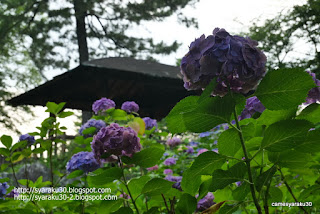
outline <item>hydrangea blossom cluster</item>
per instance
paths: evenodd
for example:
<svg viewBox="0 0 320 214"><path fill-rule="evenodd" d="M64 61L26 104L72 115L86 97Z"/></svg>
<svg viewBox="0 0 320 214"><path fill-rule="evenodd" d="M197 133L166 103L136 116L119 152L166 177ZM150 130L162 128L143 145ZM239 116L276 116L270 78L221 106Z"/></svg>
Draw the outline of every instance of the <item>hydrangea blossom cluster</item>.
<svg viewBox="0 0 320 214"><path fill-rule="evenodd" d="M172 158L168 158L164 161L164 165L168 166L172 165L175 165L176 163L176 159L171 157Z"/></svg>
<svg viewBox="0 0 320 214"><path fill-rule="evenodd" d="M76 170L81 170L87 173L90 172L91 172L99 168L100 166L100 165L96 160L94 157L94 154L91 152L79 152L71 157L66 166L66 168L69 173Z"/></svg>
<svg viewBox="0 0 320 214"><path fill-rule="evenodd" d="M8 193L6 197L10 198L14 198L19 196L19 192L14 189L13 188L9 194Z"/></svg>
<svg viewBox="0 0 320 214"><path fill-rule="evenodd" d="M144 117L143 119L145 123L145 128L148 130L150 130L154 127L158 128L157 127L157 121L154 119L149 118L151 117Z"/></svg>
<svg viewBox="0 0 320 214"><path fill-rule="evenodd" d="M177 189L181 191L182 191L181 185L182 177L183 176L173 176L169 174L169 175L166 176L165 179L166 180L173 182L175 182L172 186L172 187Z"/></svg>
<svg viewBox="0 0 320 214"><path fill-rule="evenodd" d="M193 147L190 146L186 146L187 149L184 151L189 154L195 153L194 152L194 151Z"/></svg>
<svg viewBox="0 0 320 214"><path fill-rule="evenodd" d="M157 166L156 164L155 166L147 168L148 171L152 171L160 169L159 168L158 164Z"/></svg>
<svg viewBox="0 0 320 214"><path fill-rule="evenodd" d="M164 174L168 175L172 175L173 173L174 172L170 169L165 169L164 172Z"/></svg>
<svg viewBox="0 0 320 214"><path fill-rule="evenodd" d="M174 147L180 144L181 144L181 139L176 137L174 137L172 138L167 140L166 144L170 147Z"/></svg>
<svg viewBox="0 0 320 214"><path fill-rule="evenodd" d="M198 201L197 208L198 211L203 211L209 208L216 203L214 201L213 203L214 197L213 193L209 192L206 196Z"/></svg>
<svg viewBox="0 0 320 214"><path fill-rule="evenodd" d="M35 139L34 136L32 136L28 134L23 134L25 135L21 135L19 138L19 141L27 141L28 145L31 145L35 143Z"/></svg>
<svg viewBox="0 0 320 214"><path fill-rule="evenodd" d="M9 188L9 184L8 186L7 182L2 182L4 183L0 183L0 199L4 199L5 195L6 197L7 189Z"/></svg>
<svg viewBox="0 0 320 214"><path fill-rule="evenodd" d="M317 102L320 102L320 80L318 79L316 79L316 77L315 73L310 72L312 71L307 70L307 71L312 77L315 83L318 87L313 88L308 92L308 96L306 100L306 103L304 104L309 104Z"/></svg>
<svg viewBox="0 0 320 214"><path fill-rule="evenodd" d="M101 160L101 156L106 153L112 155L121 156L119 155L131 156L135 153L141 150L140 138L138 137L136 132L132 128L128 127L120 127L117 123L112 123L110 126L104 127L95 135L93 140L91 144L92 150L96 158L99 162Z"/></svg>
<svg viewBox="0 0 320 214"><path fill-rule="evenodd" d="M99 111L104 111L111 108L115 108L115 106L116 106L114 101L110 99L106 99L108 98L105 98L105 97L95 101L92 106L92 110L96 113L94 114L98 114Z"/></svg>
<svg viewBox="0 0 320 214"><path fill-rule="evenodd" d="M192 42L189 48L189 52L182 58L181 65L181 72L183 76L184 86L187 90L197 90L205 88L213 78L217 78L217 85L213 92L214 95L224 96L228 91L228 84L233 92L245 94L256 87L259 81L264 77L265 73L266 56L257 48L257 42L250 39L238 36L231 36L225 29L215 28L212 34L207 37L204 35Z"/></svg>
<svg viewBox="0 0 320 214"><path fill-rule="evenodd" d="M239 118L239 120L246 119L246 118L250 118L257 112L262 113L265 109L265 108L258 98L255 96L251 97L246 100L246 105Z"/></svg>
<svg viewBox="0 0 320 214"><path fill-rule="evenodd" d="M136 114L139 110L139 105L133 101L127 101L123 103L121 107L121 109L129 113L135 112Z"/></svg>
<svg viewBox="0 0 320 214"><path fill-rule="evenodd" d="M89 120L81 126L80 130L79 131L80 135L83 135L83 131L88 128L93 127L97 128L96 129L96 133L102 128L106 126L106 124L103 120L99 120L91 119Z"/></svg>

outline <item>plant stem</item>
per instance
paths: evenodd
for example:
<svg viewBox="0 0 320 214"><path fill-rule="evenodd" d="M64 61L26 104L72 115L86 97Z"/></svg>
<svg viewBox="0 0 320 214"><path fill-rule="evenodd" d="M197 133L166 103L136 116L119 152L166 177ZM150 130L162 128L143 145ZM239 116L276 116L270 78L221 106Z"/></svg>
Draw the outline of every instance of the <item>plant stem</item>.
<svg viewBox="0 0 320 214"><path fill-rule="evenodd" d="M270 180L267 186L267 188L265 192L264 201L264 206L265 214L269 214L268 201L268 195L271 184L271 180Z"/></svg>
<svg viewBox="0 0 320 214"><path fill-rule="evenodd" d="M251 170L250 161L245 145L245 143L243 135L241 128L239 124L238 115L237 117L236 109L234 109L234 114L236 125L240 139L245 158L245 162L247 167L248 173L248 178L249 178L251 194L256 208L259 214L262 214L261 206L260 206L255 193L255 187L253 182L253 178Z"/></svg>
<svg viewBox="0 0 320 214"><path fill-rule="evenodd" d="M281 180L283 181L289 192L295 201L295 202L299 202L298 201L293 192L291 188L285 179L285 177L282 172L280 168L278 168L279 173L280 171L281 176ZM305 209L305 208L301 206L297 206L306 214L308 214L308 213Z"/></svg>
<svg viewBox="0 0 320 214"><path fill-rule="evenodd" d="M167 203L165 198L163 194L161 194L161 195L163 199L168 213L170 213L170 211Z"/></svg>
<svg viewBox="0 0 320 214"><path fill-rule="evenodd" d="M135 208L137 213L139 214L139 211L136 205L134 198L133 198L127 183L127 181L125 177L123 165L121 160L120 156L118 156L119 164L122 172L122 176L124 181L124 185L125 185L130 197L133 204Z"/></svg>
<svg viewBox="0 0 320 214"><path fill-rule="evenodd" d="M52 156L52 141L51 144L49 151L49 156L50 170L51 183L51 187L53 187L54 183L53 178L53 171Z"/></svg>
<svg viewBox="0 0 320 214"><path fill-rule="evenodd" d="M17 179L15 171L13 165L11 158L10 159L11 166L13 173L13 175L18 187L21 187Z"/></svg>

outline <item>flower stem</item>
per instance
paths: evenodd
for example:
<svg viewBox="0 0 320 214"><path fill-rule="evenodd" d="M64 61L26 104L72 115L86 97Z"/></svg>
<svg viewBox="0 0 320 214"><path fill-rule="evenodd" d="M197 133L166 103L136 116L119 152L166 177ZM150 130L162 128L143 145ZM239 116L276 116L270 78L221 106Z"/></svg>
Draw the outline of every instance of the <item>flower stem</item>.
<svg viewBox="0 0 320 214"><path fill-rule="evenodd" d="M293 192L291 188L285 179L285 177L282 172L280 168L278 168L279 173L280 171L281 176L281 180L283 181L289 192L295 201L295 202L299 202L298 201ZM305 208L301 206L297 206L306 214L308 214L308 213L305 209Z"/></svg>
<svg viewBox="0 0 320 214"><path fill-rule="evenodd" d="M139 211L136 205L134 198L133 198L127 183L127 181L125 177L123 165L121 159L119 155L118 158L118 159L120 167L122 172L122 176L124 181L124 185L125 185L129 195L134 206L137 213L138 214L139 214Z"/></svg>
<svg viewBox="0 0 320 214"><path fill-rule="evenodd" d="M163 199L168 213L170 213L170 211L166 200L164 195L162 193L161 195Z"/></svg>
<svg viewBox="0 0 320 214"><path fill-rule="evenodd" d="M236 109L234 109L234 114L236 125L240 139L245 158L245 162L247 167L248 173L248 178L249 178L251 194L256 208L259 214L263 214L262 213L261 207L257 199L255 191L255 187L253 182L253 178L250 164L250 160L248 156L247 149L246 151L245 143L242 131L240 126L237 114Z"/></svg>

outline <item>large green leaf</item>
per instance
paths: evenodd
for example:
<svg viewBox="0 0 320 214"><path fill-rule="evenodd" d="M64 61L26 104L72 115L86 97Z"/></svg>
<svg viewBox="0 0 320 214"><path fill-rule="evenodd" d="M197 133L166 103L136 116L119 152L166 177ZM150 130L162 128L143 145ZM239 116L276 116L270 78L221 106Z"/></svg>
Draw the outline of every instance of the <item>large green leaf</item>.
<svg viewBox="0 0 320 214"><path fill-rule="evenodd" d="M102 200L98 209L98 214L108 214L113 212L119 209L120 206L123 205L123 200L118 198L118 200Z"/></svg>
<svg viewBox="0 0 320 214"><path fill-rule="evenodd" d="M166 193L171 189L174 182L172 182L159 178L154 178L146 183L143 188L141 192L143 194L149 195L149 196L165 194Z"/></svg>
<svg viewBox="0 0 320 214"><path fill-rule="evenodd" d="M165 152L164 149L157 147L150 147L145 149L144 149L137 153L135 153L130 161L130 162L145 168L154 166L159 162L161 157L162 157L164 152Z"/></svg>
<svg viewBox="0 0 320 214"><path fill-rule="evenodd" d="M320 104L314 103L308 106L299 114L297 118L300 119L304 119L309 121L315 124L320 123Z"/></svg>
<svg viewBox="0 0 320 214"><path fill-rule="evenodd" d="M222 123L226 123L230 122L231 115L235 107L235 100L229 95L222 97L217 96L208 98L200 103L194 111L184 114L183 117L187 130L189 131L198 133L207 131Z"/></svg>
<svg viewBox="0 0 320 214"><path fill-rule="evenodd" d="M196 109L198 102L199 97L195 96L190 96L183 99L175 105L166 118L167 126L170 131L174 134L177 133L181 133L187 131L187 129L185 123L183 119L183 115Z"/></svg>
<svg viewBox="0 0 320 214"><path fill-rule="evenodd" d="M232 128L225 131L219 136L218 141L218 150L220 154L230 156L234 156L241 147L241 144L238 132L237 130Z"/></svg>
<svg viewBox="0 0 320 214"><path fill-rule="evenodd" d="M259 85L257 90L255 94L262 103L267 109L274 110L279 110L284 109L293 108L299 105L304 102L307 96L309 90L316 86L311 76L306 72L300 69L280 69L278 70L268 72Z"/></svg>
<svg viewBox="0 0 320 214"><path fill-rule="evenodd" d="M241 185L234 190L232 192L233 199L237 200L238 201L243 201L250 191L250 187L249 183L245 182L244 181Z"/></svg>
<svg viewBox="0 0 320 214"><path fill-rule="evenodd" d="M233 205L226 204L221 208L219 210L219 214L233 214L237 212L239 210L241 203L237 204L231 204Z"/></svg>
<svg viewBox="0 0 320 214"><path fill-rule="evenodd" d="M133 214L133 210L129 207L121 207L120 209L115 212L111 213L114 214Z"/></svg>
<svg viewBox="0 0 320 214"><path fill-rule="evenodd" d="M320 138L319 140L320 133L320 129L319 129L312 131L308 132L307 139L306 137L305 141L295 148L296 150L300 152L304 152L311 153L320 152Z"/></svg>
<svg viewBox="0 0 320 214"><path fill-rule="evenodd" d="M210 187L210 191L214 192L215 191L219 189L222 189L229 185L230 184L239 181L243 179L246 173L246 166L243 162L239 162L227 170L223 170L219 169L215 170L212 175L212 184Z"/></svg>
<svg viewBox="0 0 320 214"><path fill-rule="evenodd" d="M201 175L211 175L215 169L217 169L221 167L226 160L225 156L220 155L215 152L211 151L210 151L203 153L198 156L193 163L191 167L184 172L183 177L181 184L183 190L188 193L192 195L196 193L199 188L201 184Z"/></svg>
<svg viewBox="0 0 320 214"><path fill-rule="evenodd" d="M273 166L269 169L258 176L255 183L257 191L260 192L263 186L266 186L272 178L276 171L276 167L275 165Z"/></svg>
<svg viewBox="0 0 320 214"><path fill-rule="evenodd" d="M111 168L103 170L102 171L100 174L96 175L92 175L87 177L87 178L89 185L94 187L96 185L103 185L113 181L121 178L122 174L122 172L120 168L113 167L115 168Z"/></svg>
<svg viewBox="0 0 320 214"><path fill-rule="evenodd" d="M144 176L137 178L133 179L132 178L128 184L128 186L130 190L131 194L134 199L136 199L137 196L139 196L142 190L145 185L150 179L150 177L148 176Z"/></svg>
<svg viewBox="0 0 320 214"><path fill-rule="evenodd" d="M262 147L270 151L278 152L290 149L295 147L302 143L305 139L307 135L308 131L313 125L309 122L305 120L283 120L285 121L280 121L269 126L265 132L264 138L262 142Z"/></svg>
<svg viewBox="0 0 320 214"><path fill-rule="evenodd" d="M12 140L11 136L6 135L2 135L1 137L1 141L4 146L9 149L10 149L10 148L12 144Z"/></svg>
<svg viewBox="0 0 320 214"><path fill-rule="evenodd" d="M63 108L66 103L64 102L60 102L62 103L57 104L53 102L47 102L46 107L47 105L47 109L46 112L51 112L49 113L55 114L59 113Z"/></svg>
<svg viewBox="0 0 320 214"><path fill-rule="evenodd" d="M289 151L281 152L269 152L268 155L269 160L274 163L282 167L291 168L295 169L298 168L303 168L307 167L311 164L312 158L310 154L305 153L301 153L297 151L293 150L287 150Z"/></svg>
<svg viewBox="0 0 320 214"><path fill-rule="evenodd" d="M190 195L191 194L184 193L181 197L178 203L177 204L177 213L186 214L191 214L196 210L197 206L197 202L196 198Z"/></svg>
<svg viewBox="0 0 320 214"><path fill-rule="evenodd" d="M284 120L291 119L296 116L296 113L297 109L295 108L291 108L293 109L277 110L270 110L268 109L264 110L260 117L257 120L258 124L262 125L266 125L268 126L272 124L281 120Z"/></svg>

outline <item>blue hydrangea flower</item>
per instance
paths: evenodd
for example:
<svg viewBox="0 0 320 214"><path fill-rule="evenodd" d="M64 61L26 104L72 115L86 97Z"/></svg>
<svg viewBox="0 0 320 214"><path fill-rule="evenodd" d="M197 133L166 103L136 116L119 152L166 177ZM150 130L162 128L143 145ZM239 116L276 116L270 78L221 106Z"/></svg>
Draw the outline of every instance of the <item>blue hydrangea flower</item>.
<svg viewBox="0 0 320 214"><path fill-rule="evenodd" d="M199 38L192 42L189 48L189 52L182 58L180 67L184 82L184 87L188 90L197 90L205 88L210 83L213 78L217 77L217 85L212 94L215 95L224 96L228 91L228 84L233 92L246 94L254 89L265 74L266 56L256 47L257 43L249 38L245 38L238 36L233 36L223 29L215 28L212 34L207 37L203 35Z"/></svg>
<svg viewBox="0 0 320 214"><path fill-rule="evenodd" d="M197 211L203 211L209 208L216 203L214 201L213 203L214 197L213 193L209 192L206 196L198 201L197 206Z"/></svg>
<svg viewBox="0 0 320 214"><path fill-rule="evenodd" d="M145 128L148 130L150 130L154 127L158 128L157 127L157 120L153 119L152 119L149 117L143 117L145 118L141 118L144 120L145 124Z"/></svg>
<svg viewBox="0 0 320 214"><path fill-rule="evenodd" d="M112 123L110 126L104 127L95 135L93 140L91 144L92 150L95 155L95 157L99 162L102 155L106 153L111 154L116 156L123 155L131 157L135 153L141 150L140 138L138 137L136 132L132 128L128 127L120 127L117 123Z"/></svg>
<svg viewBox="0 0 320 214"><path fill-rule="evenodd" d="M79 131L80 135L83 135L83 131L88 128L93 127L97 128L96 129L95 133L96 133L102 128L106 126L106 124L103 120L99 120L91 119L89 120L81 126L80 130ZM93 135L89 135L87 136L91 136Z"/></svg>
<svg viewBox="0 0 320 214"><path fill-rule="evenodd" d="M194 152L194 151L193 147L189 146L185 146L188 148L184 151L189 154L195 153Z"/></svg>
<svg viewBox="0 0 320 214"><path fill-rule="evenodd" d="M199 135L200 138L211 136L209 135L213 134L209 131L201 133Z"/></svg>
<svg viewBox="0 0 320 214"><path fill-rule="evenodd" d="M71 157L66 166L66 168L69 173L76 170L81 170L87 173L90 172L91 172L99 168L100 166L100 165L94 157L94 154L91 152L79 152Z"/></svg>
<svg viewBox="0 0 320 214"><path fill-rule="evenodd" d="M94 114L98 114L99 111L104 111L111 108L115 108L115 106L116 106L114 101L110 99L106 99L108 98L105 98L105 97L95 101L92 106L92 110L96 113Z"/></svg>
<svg viewBox="0 0 320 214"><path fill-rule="evenodd" d="M35 143L35 139L34 136L32 136L28 134L23 134L25 135L21 135L19 138L19 141L27 141L29 146L30 145L31 145Z"/></svg>
<svg viewBox="0 0 320 214"><path fill-rule="evenodd" d="M196 147L200 144L197 142L193 142L193 141L188 144L191 146Z"/></svg>
<svg viewBox="0 0 320 214"><path fill-rule="evenodd" d="M9 189L9 184L8 186L7 182L2 182L4 183L0 183L0 199L4 199L6 195L7 191L8 187Z"/></svg>
<svg viewBox="0 0 320 214"><path fill-rule="evenodd" d="M139 110L139 105L133 101L127 101L123 103L121 107L121 109L129 113L135 112L136 114Z"/></svg>
<svg viewBox="0 0 320 214"><path fill-rule="evenodd" d="M164 165L168 166L173 165L177 164L176 163L176 159L174 158L168 158L164 161Z"/></svg>
<svg viewBox="0 0 320 214"><path fill-rule="evenodd" d="M258 98L255 96L251 97L246 100L246 105L239 118L239 120L246 119L246 118L250 118L257 112L262 113L265 109L265 108Z"/></svg>

